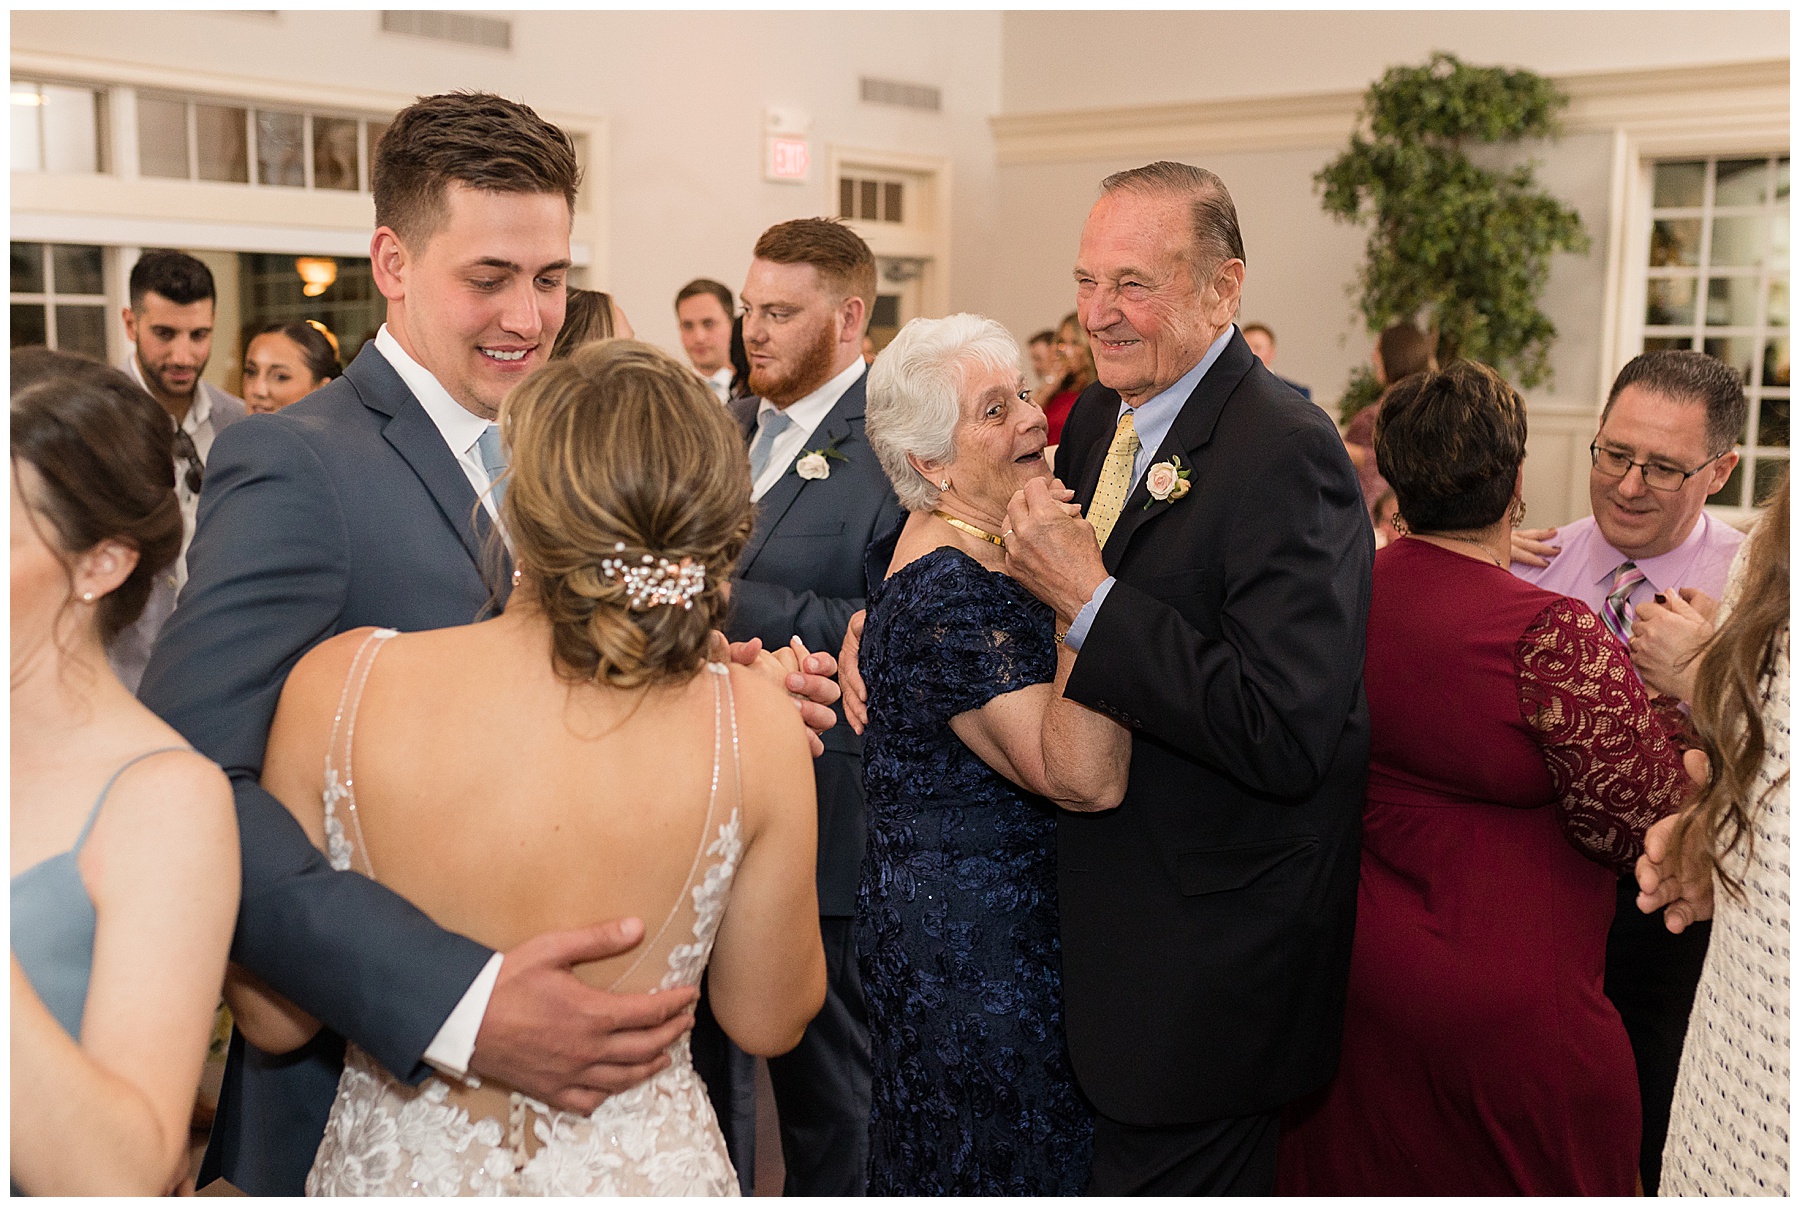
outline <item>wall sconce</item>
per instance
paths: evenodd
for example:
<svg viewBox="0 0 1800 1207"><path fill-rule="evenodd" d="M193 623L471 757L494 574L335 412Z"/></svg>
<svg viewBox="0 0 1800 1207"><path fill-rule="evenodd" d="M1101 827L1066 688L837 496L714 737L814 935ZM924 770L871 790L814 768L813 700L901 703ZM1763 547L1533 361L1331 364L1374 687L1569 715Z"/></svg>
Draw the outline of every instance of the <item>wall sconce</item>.
<svg viewBox="0 0 1800 1207"><path fill-rule="evenodd" d="M334 259L325 257L302 257L295 260L295 270L304 282L303 294L308 297L317 297L324 293L337 279L337 265Z"/></svg>

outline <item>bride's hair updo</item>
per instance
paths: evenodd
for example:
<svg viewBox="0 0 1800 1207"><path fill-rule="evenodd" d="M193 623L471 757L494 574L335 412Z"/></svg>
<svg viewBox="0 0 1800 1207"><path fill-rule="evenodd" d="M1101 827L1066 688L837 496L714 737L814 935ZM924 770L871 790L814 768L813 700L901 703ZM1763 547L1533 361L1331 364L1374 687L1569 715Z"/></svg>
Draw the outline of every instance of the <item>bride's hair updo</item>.
<svg viewBox="0 0 1800 1207"><path fill-rule="evenodd" d="M565 678L628 688L683 679L701 669L711 631L722 623L728 578L751 531L754 516L747 456L740 431L700 378L669 355L640 341L614 339L589 344L563 360L552 361L507 397L498 420L511 456L500 510L516 559L552 628L554 659ZM703 568L705 585L683 601L652 604L632 588L640 570L653 571L665 560L671 567Z"/></svg>

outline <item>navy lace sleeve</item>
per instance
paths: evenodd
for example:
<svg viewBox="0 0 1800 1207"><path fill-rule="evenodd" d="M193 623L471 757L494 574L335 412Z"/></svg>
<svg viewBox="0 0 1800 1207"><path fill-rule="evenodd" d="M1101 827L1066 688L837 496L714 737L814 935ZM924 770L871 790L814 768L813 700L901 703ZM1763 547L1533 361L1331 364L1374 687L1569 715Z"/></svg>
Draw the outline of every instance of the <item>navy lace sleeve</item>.
<svg viewBox="0 0 1800 1207"><path fill-rule="evenodd" d="M1052 611L1010 578L988 571L961 551L943 547L906 566L887 583L881 608L888 666L895 680L890 698L902 711L894 720L904 727L935 726L955 715L978 709L999 695L1055 679L1056 654Z"/></svg>

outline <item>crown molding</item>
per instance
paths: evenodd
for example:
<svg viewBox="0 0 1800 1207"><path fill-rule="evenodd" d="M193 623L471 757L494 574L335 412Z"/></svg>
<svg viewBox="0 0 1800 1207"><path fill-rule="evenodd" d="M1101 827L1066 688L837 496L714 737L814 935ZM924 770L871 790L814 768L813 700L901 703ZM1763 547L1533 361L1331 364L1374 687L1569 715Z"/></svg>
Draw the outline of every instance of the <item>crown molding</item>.
<svg viewBox="0 0 1800 1207"><path fill-rule="evenodd" d="M1333 147L1345 141L1356 127L1363 94L1362 89L1251 98L1036 113L999 114L990 119L1001 166L1178 154ZM1789 109L1789 59L1783 58L1738 63L1551 76L1571 98L1562 120L1565 134L1652 126L1665 131L1677 127L1775 137L1786 146Z"/></svg>

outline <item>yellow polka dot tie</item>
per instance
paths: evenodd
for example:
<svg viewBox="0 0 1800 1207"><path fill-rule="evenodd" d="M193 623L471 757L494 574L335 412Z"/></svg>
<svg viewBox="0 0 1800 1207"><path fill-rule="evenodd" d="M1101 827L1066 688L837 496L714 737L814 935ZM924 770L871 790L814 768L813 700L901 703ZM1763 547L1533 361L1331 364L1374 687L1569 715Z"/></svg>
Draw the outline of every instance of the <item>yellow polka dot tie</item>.
<svg viewBox="0 0 1800 1207"><path fill-rule="evenodd" d="M1103 548L1120 515L1131 488L1134 462L1141 445L1135 430L1133 413L1128 409L1120 419L1102 469L1088 513L1088 518L1095 531L1099 544Z"/></svg>

